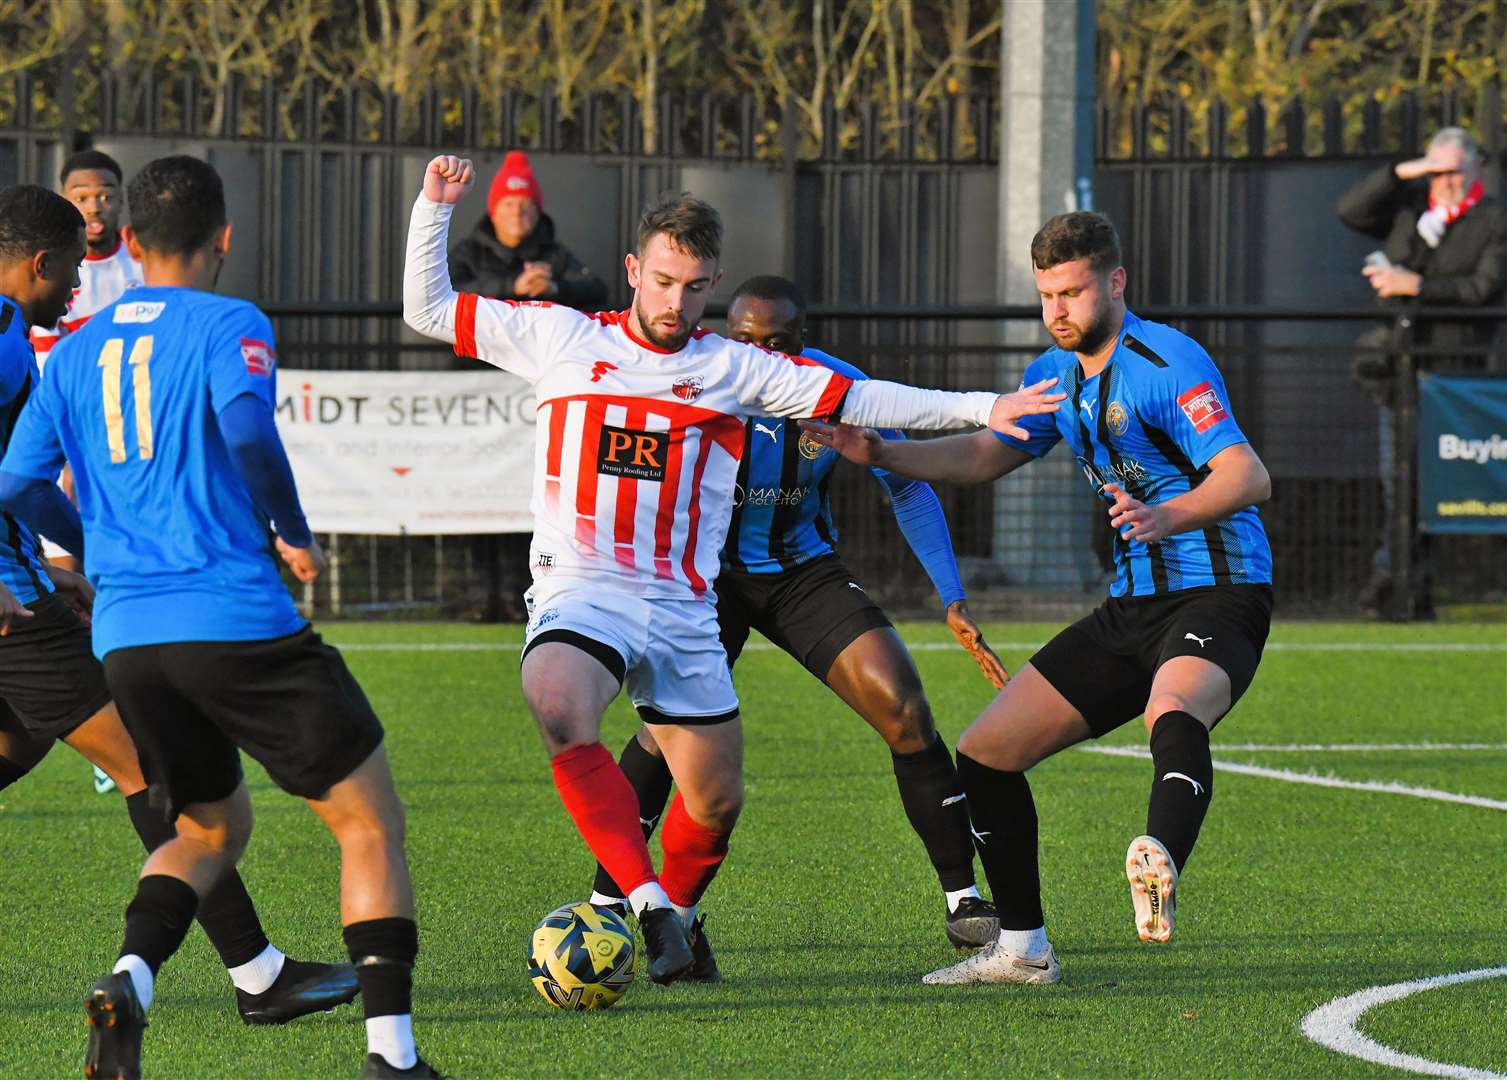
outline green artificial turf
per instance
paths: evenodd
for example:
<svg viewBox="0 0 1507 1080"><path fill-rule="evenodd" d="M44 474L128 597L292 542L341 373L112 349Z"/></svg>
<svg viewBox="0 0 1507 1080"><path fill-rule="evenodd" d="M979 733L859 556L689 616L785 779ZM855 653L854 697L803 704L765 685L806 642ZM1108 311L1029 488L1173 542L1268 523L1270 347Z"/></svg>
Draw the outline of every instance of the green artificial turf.
<svg viewBox="0 0 1507 1080"><path fill-rule="evenodd" d="M1071 749L1033 769L1048 925L1065 977L1053 987L924 987L919 975L956 957L942 935L943 898L897 798L887 748L858 718L782 653L755 648L737 666L747 742L747 803L728 862L703 905L725 980L717 986L654 987L642 976L616 1008L592 1015L555 1012L529 985L522 958L533 922L557 905L589 894L592 862L561 806L517 687L517 627L393 624L325 626L348 659L382 717L407 817L423 944L415 984L415 1026L423 1053L450 1076L1118 1075L1237 1076L1371 1076L1401 1073L1323 1049L1302 1035L1303 1016L1328 1000L1373 986L1507 964L1507 811L1389 793L1335 789L1218 771L1213 808L1179 890L1177 940L1165 947L1136 941L1122 863L1126 842L1143 830L1150 763ZM1355 781L1387 781L1507 802L1507 639L1500 624L1388 625L1279 624L1255 684L1214 735L1215 760ZM113 963L141 854L118 798L93 795L87 765L63 747L0 799L0 882L9 900L0 963L0 1077L78 1076L85 1037L81 1000L90 982ZM215 954L197 930L161 974L144 1046L147 1077L355 1077L365 1050L357 1006L272 1029L243 1028ZM241 868L271 936L286 952L310 959L340 958L336 848L312 814L249 765L257 828ZM1367 1012L1360 1031L1404 1054L1507 1073L1507 979L1429 990ZM931 647L914 654L948 745L994 693L961 649ZM987 629L1013 670L1055 627L1004 623ZM1494 743L1486 750L1279 751L1289 744L1424 743ZM610 711L603 740L616 753L635 725L621 700ZM949 642L940 623L902 627L911 643ZM1138 722L1104 739L1109 746L1145 747ZM1386 645L1489 644L1488 650L1395 651ZM372 647L473 644L474 650ZM1248 742L1275 749L1221 751Z"/></svg>

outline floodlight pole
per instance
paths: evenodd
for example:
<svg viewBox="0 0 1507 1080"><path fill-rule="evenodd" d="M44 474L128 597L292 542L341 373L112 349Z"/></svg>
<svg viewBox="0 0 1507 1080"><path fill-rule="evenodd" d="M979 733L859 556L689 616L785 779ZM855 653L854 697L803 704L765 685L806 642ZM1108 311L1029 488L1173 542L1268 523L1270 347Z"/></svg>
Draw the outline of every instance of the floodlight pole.
<svg viewBox="0 0 1507 1080"><path fill-rule="evenodd" d="M996 299L1007 306L1036 304L1035 284L1029 258L1030 241L1046 219L1068 210L1093 208L1095 43L1095 0L1002 0L1001 80L996 267ZM1076 496L1085 493L1072 455L1059 452L999 485L995 496L994 562L1009 584L1067 590L1095 587L1104 576L1092 554L1093 529L1105 527L1094 519L1094 508ZM1012 346L1046 348L1047 341L1040 325L1015 322L1002 326L1001 340ZM1031 355L1011 352L1004 357L999 384L1014 390Z"/></svg>

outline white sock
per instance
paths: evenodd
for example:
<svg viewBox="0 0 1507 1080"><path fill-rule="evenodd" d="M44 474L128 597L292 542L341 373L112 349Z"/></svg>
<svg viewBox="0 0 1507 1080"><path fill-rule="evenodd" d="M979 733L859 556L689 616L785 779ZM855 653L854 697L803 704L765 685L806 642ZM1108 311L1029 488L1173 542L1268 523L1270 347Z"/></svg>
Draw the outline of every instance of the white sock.
<svg viewBox="0 0 1507 1080"><path fill-rule="evenodd" d="M626 898L619 896L611 896L594 890L588 902L592 905L602 907L619 907L627 903Z"/></svg>
<svg viewBox="0 0 1507 1080"><path fill-rule="evenodd" d="M276 946L269 943L262 953L245 964L226 969L236 988L246 993L256 995L264 993L271 988L281 973L286 958Z"/></svg>
<svg viewBox="0 0 1507 1080"><path fill-rule="evenodd" d="M693 905L686 907L672 902L672 905L680 917L684 925L689 928L694 921L698 910L698 905Z"/></svg>
<svg viewBox="0 0 1507 1080"><path fill-rule="evenodd" d="M949 913L955 912L962 899L969 897L981 899L981 895L975 885L964 889L955 891L949 891L945 892Z"/></svg>
<svg viewBox="0 0 1507 1080"><path fill-rule="evenodd" d="M1027 959L1034 959L1043 956L1050 946L1043 926L1030 930L1008 930L1001 927L997 940L999 945L1011 953Z"/></svg>
<svg viewBox="0 0 1507 1080"><path fill-rule="evenodd" d="M656 879L640 885L630 892L628 899L636 917L641 917L644 910L648 908L669 908L673 906L667 895Z"/></svg>
<svg viewBox="0 0 1507 1080"><path fill-rule="evenodd" d="M125 972L129 974L137 997L144 1012L152 1003L154 977L149 965L140 956L133 954L120 956L111 973Z"/></svg>
<svg viewBox="0 0 1507 1080"><path fill-rule="evenodd" d="M418 1059L412 1032L411 1014L368 1017L365 1022L369 1053L377 1053L396 1069L411 1069Z"/></svg>

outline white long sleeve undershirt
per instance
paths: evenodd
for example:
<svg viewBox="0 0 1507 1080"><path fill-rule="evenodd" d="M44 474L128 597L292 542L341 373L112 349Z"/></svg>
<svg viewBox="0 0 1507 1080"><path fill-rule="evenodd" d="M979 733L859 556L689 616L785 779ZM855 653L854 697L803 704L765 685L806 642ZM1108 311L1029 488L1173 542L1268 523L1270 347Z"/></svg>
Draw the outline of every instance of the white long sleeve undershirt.
<svg viewBox="0 0 1507 1080"><path fill-rule="evenodd" d="M450 343L455 341L456 294L449 276L447 241L453 205L437 203L420 194L413 207L407 241L403 285L403 318L418 333ZM841 422L863 426L938 430L987 425L997 395L987 392L962 393L921 388L883 380L865 380L855 383L847 393L842 410Z"/></svg>

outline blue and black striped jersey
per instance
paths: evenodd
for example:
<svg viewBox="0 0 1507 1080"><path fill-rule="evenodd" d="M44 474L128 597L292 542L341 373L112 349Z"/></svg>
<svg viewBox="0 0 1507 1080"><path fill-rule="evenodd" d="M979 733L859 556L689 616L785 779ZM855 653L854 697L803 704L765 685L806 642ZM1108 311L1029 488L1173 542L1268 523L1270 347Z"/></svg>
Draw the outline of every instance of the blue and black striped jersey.
<svg viewBox="0 0 1507 1080"><path fill-rule="evenodd" d="M17 304L8 298L0 296L0 441L0 450L8 444L22 410L37 386L39 374L32 345L28 339L28 328ZM8 512L0 517L0 580L21 603L28 603L54 591L43 566L39 540L29 528Z"/></svg>
<svg viewBox="0 0 1507 1080"><path fill-rule="evenodd" d="M840 455L806 437L795 421L776 418L752 418L747 423L745 447L736 482L734 512L721 556L723 569L768 575L796 567L834 551L837 537L830 504L830 478ZM943 607L965 597L942 507L929 485L873 468L872 473L888 490L899 526L936 589ZM859 368L810 347L801 354L855 381L868 378ZM905 438L900 431L884 430L885 438Z"/></svg>
<svg viewBox="0 0 1507 1080"><path fill-rule="evenodd" d="M1209 472L1207 462L1224 449L1247 440L1235 420L1221 375L1201 345L1173 328L1142 320L1127 310L1119 341L1108 363L1095 377L1085 378L1075 354L1055 347L1038 357L1025 371L1024 385L1055 376L1068 396L1057 413L1028 416L1017 422L1032 434L1028 442L1000 434L999 439L1038 458L1064 438L1096 491L1113 481L1139 501L1153 506L1188 492ZM1157 543L1127 542L1116 533L1114 553L1117 575L1110 591L1113 596L1161 594L1199 586L1272 582L1272 555L1257 509L1248 506L1203 529L1170 536Z"/></svg>

